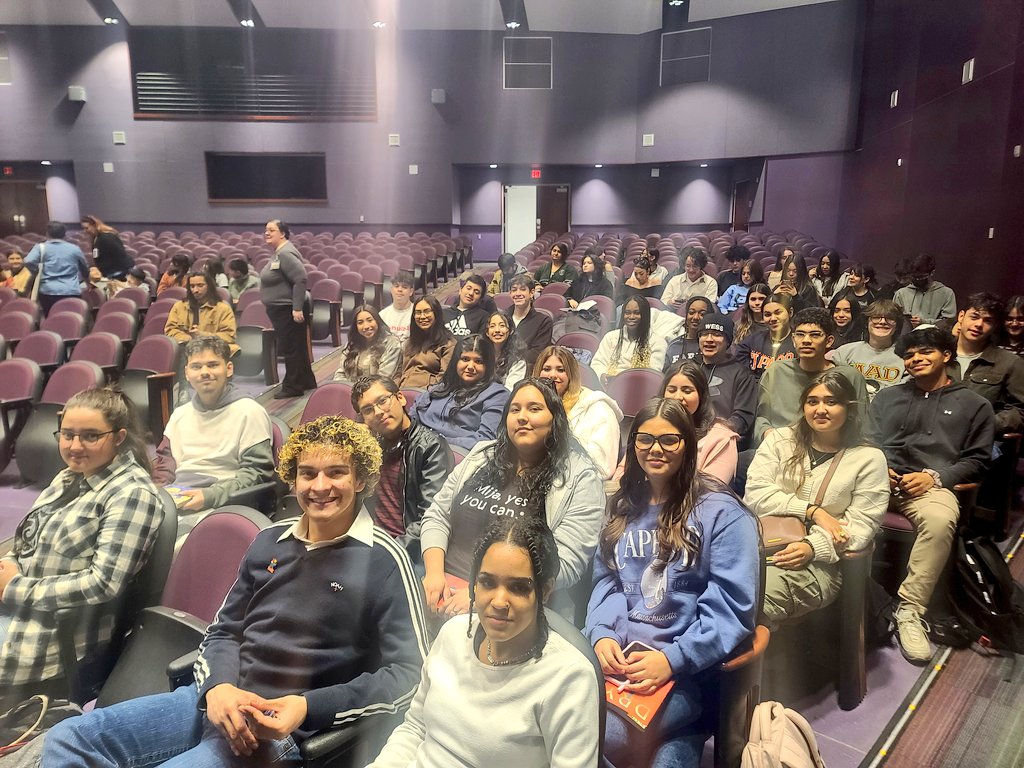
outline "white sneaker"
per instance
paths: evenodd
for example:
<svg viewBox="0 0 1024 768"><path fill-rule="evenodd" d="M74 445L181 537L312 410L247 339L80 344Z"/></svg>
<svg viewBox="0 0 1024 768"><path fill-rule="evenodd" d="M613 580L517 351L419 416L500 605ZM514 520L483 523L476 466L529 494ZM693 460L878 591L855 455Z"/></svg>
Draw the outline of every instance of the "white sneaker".
<svg viewBox="0 0 1024 768"><path fill-rule="evenodd" d="M899 646L904 657L913 664L920 665L928 664L934 652L927 635L927 625L915 609L905 604L897 609L893 615Z"/></svg>

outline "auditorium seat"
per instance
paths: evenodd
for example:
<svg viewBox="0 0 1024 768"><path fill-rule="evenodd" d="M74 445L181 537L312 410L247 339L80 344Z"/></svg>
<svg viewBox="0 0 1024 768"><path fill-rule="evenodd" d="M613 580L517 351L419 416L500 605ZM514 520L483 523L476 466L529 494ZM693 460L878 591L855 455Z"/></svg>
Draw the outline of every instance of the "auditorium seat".
<svg viewBox="0 0 1024 768"><path fill-rule="evenodd" d="M149 432L154 445L159 444L167 421L173 408L173 391L180 352L178 343L166 336L153 335L139 341L130 354L121 377L121 388L134 402Z"/></svg>
<svg viewBox="0 0 1024 768"><path fill-rule="evenodd" d="M332 382L322 385L312 393L303 410L300 420L300 425L325 415L340 415L353 420L358 420L358 415L351 403L352 386L344 382Z"/></svg>
<svg viewBox="0 0 1024 768"><path fill-rule="evenodd" d="M10 313L21 313L27 315L32 318L33 324L33 328L38 322L41 315L41 308L39 304L31 299L18 297L6 302L0 308L0 317Z"/></svg>
<svg viewBox="0 0 1024 768"><path fill-rule="evenodd" d="M39 399L43 390L45 378L41 369L34 361L26 359L0 360L0 412L9 444L12 449L34 405Z"/></svg>
<svg viewBox="0 0 1024 768"><path fill-rule="evenodd" d="M21 312L10 312L0 315L0 335L6 342L10 350L14 350L22 339L35 329L35 322L32 316Z"/></svg>
<svg viewBox="0 0 1024 768"><path fill-rule="evenodd" d="M40 322L40 330L55 332L63 339L67 350L71 350L85 334L87 320L86 316L73 311L57 312L51 310L50 314Z"/></svg>
<svg viewBox="0 0 1024 768"><path fill-rule="evenodd" d="M88 361L96 364L103 370L108 381L116 379L123 364L124 358L123 345L121 341L116 335L100 331L88 334L75 345L70 357L70 361Z"/></svg>
<svg viewBox="0 0 1024 768"><path fill-rule="evenodd" d="M255 302L248 305L238 319L236 342L241 349L232 358L235 374L242 376L255 376L264 373L264 382L269 386L277 384L279 380L277 365L277 346L276 337L264 305L260 302Z"/></svg>
<svg viewBox="0 0 1024 768"><path fill-rule="evenodd" d="M16 359L28 359L37 363L47 376L65 361L65 343L58 333L48 330L38 330L26 335L19 344L12 357Z"/></svg>

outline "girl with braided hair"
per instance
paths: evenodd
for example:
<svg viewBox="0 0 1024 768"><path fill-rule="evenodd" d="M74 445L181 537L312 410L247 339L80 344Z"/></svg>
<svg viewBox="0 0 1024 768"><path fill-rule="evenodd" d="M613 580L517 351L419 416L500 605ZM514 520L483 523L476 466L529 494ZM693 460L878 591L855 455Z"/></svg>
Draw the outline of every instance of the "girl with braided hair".
<svg viewBox="0 0 1024 768"><path fill-rule="evenodd" d="M421 530L421 545L426 574L422 582L428 607L446 617L465 613L469 610L469 591L455 584L469 581L474 544L490 523L501 518L518 519L543 517L553 532L561 564L551 600L552 607L564 613L571 613L572 603L565 590L577 583L587 568L595 547L605 502L601 473L573 436L561 399L546 381L530 377L516 385L504 409L496 440L479 443L449 476L424 515Z"/></svg>
<svg viewBox="0 0 1024 768"><path fill-rule="evenodd" d="M624 370L635 368L653 369L660 372L663 368L667 346L665 338L652 330L651 323L651 307L644 297L632 296L623 303L619 328L604 335L590 366L600 377L603 383Z"/></svg>
<svg viewBox="0 0 1024 768"><path fill-rule="evenodd" d="M698 445L693 421L681 402L655 397L637 414L627 447L625 471L618 491L612 498L594 566L594 582L584 633L592 642L605 674L626 677L625 690L644 696L675 680L655 720L646 731L639 731L610 709L606 716L605 759L612 766L694 767L699 765L706 735L699 724L705 670L713 669L753 632L757 605L759 535L756 520L720 481L697 471ZM651 650L622 651L636 641Z"/></svg>
<svg viewBox="0 0 1024 768"><path fill-rule="evenodd" d="M560 567L556 539L542 519L535 517L497 519L476 543L470 573L470 609L468 615L456 617L442 627L422 668L421 683L404 719L370 768L421 768L454 765L500 768L529 767L590 768L598 763L598 683L587 659L563 637L549 630L543 606L554 587Z"/></svg>

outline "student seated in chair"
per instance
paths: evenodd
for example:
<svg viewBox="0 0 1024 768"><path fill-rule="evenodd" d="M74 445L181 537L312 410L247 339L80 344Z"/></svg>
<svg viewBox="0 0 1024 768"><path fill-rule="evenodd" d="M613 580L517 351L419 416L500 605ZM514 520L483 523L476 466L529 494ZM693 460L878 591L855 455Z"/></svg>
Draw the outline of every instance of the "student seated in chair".
<svg viewBox="0 0 1024 768"><path fill-rule="evenodd" d="M902 357L911 380L879 391L872 402L873 432L868 434L886 455L890 489L898 510L913 522L917 533L909 558L908 573L898 591L899 604L895 614L898 640L905 659L916 664L927 663L933 652L922 620L934 589L948 558L961 511L953 489L956 484L981 481L990 462L996 421L991 405L982 397L949 377L947 365L956 353L956 342L952 334L929 325L907 334L897 342L896 353Z"/></svg>
<svg viewBox="0 0 1024 768"><path fill-rule="evenodd" d="M399 541L406 549L415 563L420 561L419 531L424 513L454 468L454 457L447 443L440 435L408 415L406 398L392 379L377 375L360 378L352 389L352 404L381 446L383 453L380 481L373 497L366 501L376 524Z"/></svg>
<svg viewBox="0 0 1024 768"><path fill-rule="evenodd" d="M73 396L66 404L55 441L66 466L40 495L16 530L11 553L0 553L0 712L18 701L3 702L11 687L42 682L60 676L62 668L56 636L56 611L109 602L119 597L146 562L163 518L163 505L150 476L146 446L131 402L121 393L110 389L91 389ZM100 637L76 637L79 655L109 636L109 622L101 622Z"/></svg>
<svg viewBox="0 0 1024 768"><path fill-rule="evenodd" d="M192 339L186 346L185 376L195 393L190 402L175 409L167 424L154 461L154 477L158 484L182 489L177 495L182 511L194 512L222 506L232 493L270 481L274 471L271 421L263 407L234 387L230 380L233 373L229 345L219 337L206 335Z"/></svg>
<svg viewBox="0 0 1024 768"><path fill-rule="evenodd" d="M444 324L447 329L454 337L458 338L483 332L486 322L488 311L482 300L487 288L486 282L479 275L471 274L462 279L458 302L453 306L444 307Z"/></svg>
<svg viewBox="0 0 1024 768"><path fill-rule="evenodd" d="M956 359L959 365L958 376L965 386L990 401L995 413L997 434L1024 431L1024 360L1011 352L1000 348L995 341L1005 317L1005 306L1000 298L990 293L975 293L968 297L966 307L959 312L957 321L958 335Z"/></svg>
<svg viewBox="0 0 1024 768"><path fill-rule="evenodd" d="M130 700L64 721L46 734L42 765L97 768L131 765L193 767L295 765L300 761L298 744L317 731L338 727L370 715L400 712L412 698L426 651L422 606L408 556L385 532L375 528L361 501L377 480L381 462L381 448L364 427L342 417L326 416L298 427L281 451L280 476L294 486L302 517L272 526L258 535L241 564L239 574L200 647L194 683L171 692Z"/></svg>
<svg viewBox="0 0 1024 768"><path fill-rule="evenodd" d="M232 355L240 349L236 343L237 331L235 316L230 304L221 298L214 280L206 271L193 271L188 276L188 296L173 305L166 320L164 334L182 344L199 336L212 335L222 339L230 345Z"/></svg>
<svg viewBox="0 0 1024 768"><path fill-rule="evenodd" d="M768 559L763 612L771 630L783 621L827 606L837 597L841 584L839 559L843 552L859 550L871 545L889 500L885 455L865 442L861 427L864 407L846 377L836 370L828 370L813 378L800 396L802 414L796 424L772 431L758 449L748 471L744 501L758 516L793 516L806 526L807 534Z"/></svg>
<svg viewBox="0 0 1024 768"><path fill-rule="evenodd" d="M868 396L864 377L853 367L845 364L835 365L825 357L834 340L834 324L826 309L812 307L798 311L792 319L792 340L797 352L794 359L777 361L766 370L759 382L759 395L757 415L754 425L754 442L759 445L769 431L794 424L801 416L800 394L811 380L826 369L835 370L845 376L853 387L861 409L867 409Z"/></svg>

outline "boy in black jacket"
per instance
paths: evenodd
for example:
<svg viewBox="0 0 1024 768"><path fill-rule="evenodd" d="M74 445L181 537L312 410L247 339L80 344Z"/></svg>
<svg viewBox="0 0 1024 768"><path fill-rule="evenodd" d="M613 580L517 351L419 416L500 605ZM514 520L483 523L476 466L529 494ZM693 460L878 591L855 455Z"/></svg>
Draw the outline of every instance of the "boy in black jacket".
<svg viewBox="0 0 1024 768"><path fill-rule="evenodd" d="M364 427L342 417L325 416L298 427L281 450L279 475L294 486L302 517L269 527L258 534L240 566L238 577L206 634L195 667L196 683L168 693L134 699L66 720L47 733L42 765L87 768L164 764L168 766L236 766L239 758L249 758L252 765L292 764L298 760L298 743L314 733L372 715L400 712L412 700L427 647L420 589L405 551L373 523L360 498L377 480L381 462L381 447Z"/></svg>
<svg viewBox="0 0 1024 768"><path fill-rule="evenodd" d="M995 427L994 413L988 401L950 378L946 367L956 353L956 342L950 333L930 326L913 331L897 341L896 350L913 380L881 390L872 402L874 439L886 455L889 468L890 488L901 512L914 523L917 533L908 564L908 574L898 590L899 604L895 614L898 638L904 656L913 663L925 664L933 654L922 620L935 586L948 558L960 512L953 488L956 484L980 481L990 461Z"/></svg>

